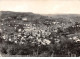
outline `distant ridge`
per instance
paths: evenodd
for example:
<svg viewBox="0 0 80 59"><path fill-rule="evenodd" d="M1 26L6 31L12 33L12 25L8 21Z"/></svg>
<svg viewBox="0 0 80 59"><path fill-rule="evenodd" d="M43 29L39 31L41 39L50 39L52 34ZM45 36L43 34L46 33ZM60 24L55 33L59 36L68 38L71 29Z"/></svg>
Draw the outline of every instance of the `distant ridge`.
<svg viewBox="0 0 80 59"><path fill-rule="evenodd" d="M41 20L42 21L48 19L57 20L58 21L62 21L67 22L65 21L70 22L70 21L73 22L77 22L75 21L80 22L80 14L37 14L30 12L21 12L7 11L0 11L2 17L4 18L10 16L17 16L28 17L28 19L32 21L32 20L36 20L36 19L40 21Z"/></svg>

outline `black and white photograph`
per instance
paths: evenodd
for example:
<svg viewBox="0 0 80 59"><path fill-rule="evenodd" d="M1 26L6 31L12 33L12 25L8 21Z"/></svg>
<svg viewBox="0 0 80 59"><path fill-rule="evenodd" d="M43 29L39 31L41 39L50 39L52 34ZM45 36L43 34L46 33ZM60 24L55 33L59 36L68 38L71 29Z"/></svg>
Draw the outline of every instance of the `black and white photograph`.
<svg viewBox="0 0 80 59"><path fill-rule="evenodd" d="M80 0L0 0L0 57L80 57Z"/></svg>

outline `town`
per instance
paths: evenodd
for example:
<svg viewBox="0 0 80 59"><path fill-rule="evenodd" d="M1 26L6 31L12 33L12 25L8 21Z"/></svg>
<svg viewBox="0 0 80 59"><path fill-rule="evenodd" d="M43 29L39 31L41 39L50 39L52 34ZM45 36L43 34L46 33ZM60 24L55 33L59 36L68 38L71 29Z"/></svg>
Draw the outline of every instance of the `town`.
<svg viewBox="0 0 80 59"><path fill-rule="evenodd" d="M9 11L5 12L3 10L0 20L0 51L1 53L7 55L5 54L12 55L18 55L35 56L42 56L40 57L44 56L48 57L50 56L55 57L59 56L59 57L63 56L61 57L74 57L78 56L79 58L80 54L80 51L79 53L80 47L79 47L80 45L80 22L75 20L75 19L79 19L80 15L75 17L74 20L76 21L71 21L73 20L66 18L68 19L64 18L67 16L63 17L57 18L58 16L56 17L55 15L55 18L42 15L30 13L25 13L7 12Z"/></svg>

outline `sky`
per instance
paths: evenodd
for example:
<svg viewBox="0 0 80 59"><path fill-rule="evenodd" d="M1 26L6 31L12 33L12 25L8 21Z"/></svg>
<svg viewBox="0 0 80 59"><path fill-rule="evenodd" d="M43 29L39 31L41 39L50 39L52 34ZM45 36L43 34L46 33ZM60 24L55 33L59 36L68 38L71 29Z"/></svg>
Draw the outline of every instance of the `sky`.
<svg viewBox="0 0 80 59"><path fill-rule="evenodd" d="M22 12L31 12L41 14L80 14L80 0L0 0L0 11L9 11Z"/></svg>

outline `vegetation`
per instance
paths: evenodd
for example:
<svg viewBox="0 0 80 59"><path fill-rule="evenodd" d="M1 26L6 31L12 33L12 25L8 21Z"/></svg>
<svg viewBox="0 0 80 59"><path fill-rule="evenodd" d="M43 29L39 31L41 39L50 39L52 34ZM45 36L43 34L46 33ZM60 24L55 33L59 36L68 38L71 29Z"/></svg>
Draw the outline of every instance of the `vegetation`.
<svg viewBox="0 0 80 59"><path fill-rule="evenodd" d="M20 56L18 55L23 56L28 56L35 57L33 56L42 57L65 57L80 56L80 51L79 53L80 47L79 48L80 44L80 35L79 37L80 33L80 23L73 20L79 20L79 18L80 16L78 15L74 17L73 16L75 15L70 16L66 15L65 17L65 15L61 16L57 15L51 16L53 15L46 17L48 16L38 15L40 14L26 13L22 13L8 12L10 11L4 12L3 10L2 15L0 21L0 26L2 31L0 31L0 52L3 54L11 56L13 55ZM21 20L25 17L29 20L25 21ZM72 18L72 23L71 21Z"/></svg>

